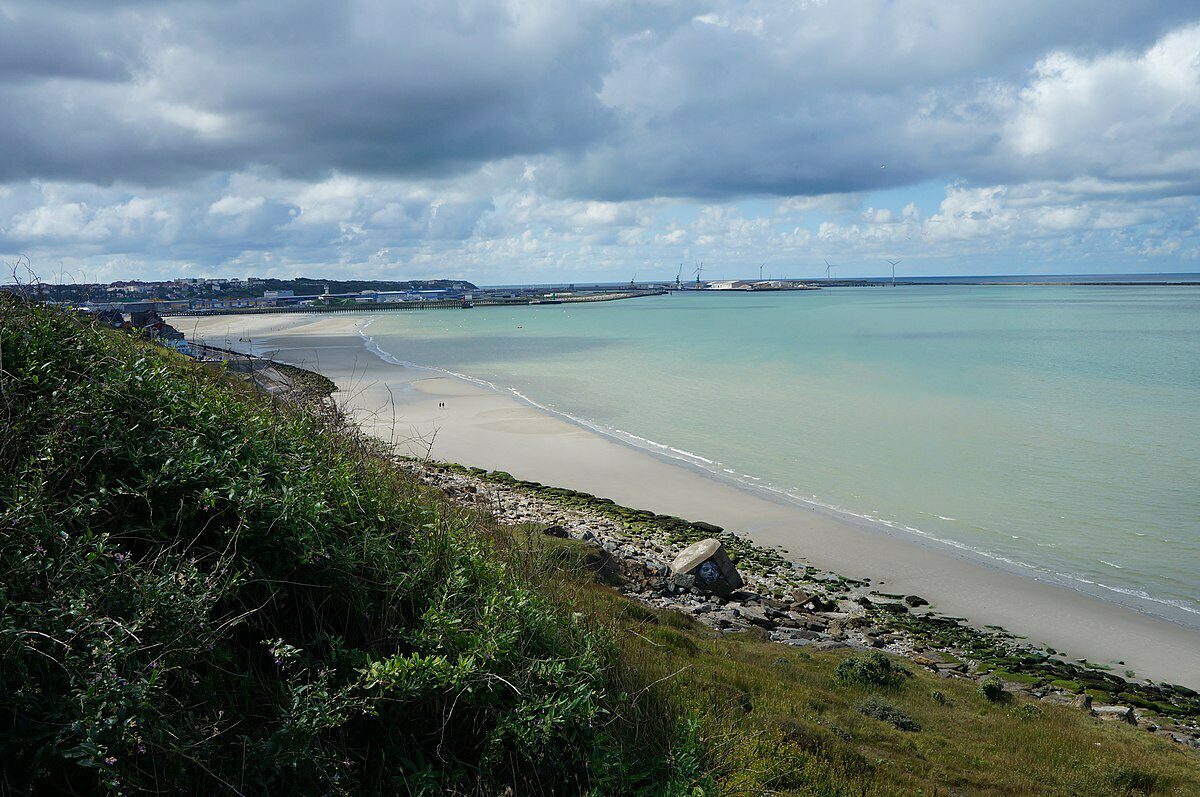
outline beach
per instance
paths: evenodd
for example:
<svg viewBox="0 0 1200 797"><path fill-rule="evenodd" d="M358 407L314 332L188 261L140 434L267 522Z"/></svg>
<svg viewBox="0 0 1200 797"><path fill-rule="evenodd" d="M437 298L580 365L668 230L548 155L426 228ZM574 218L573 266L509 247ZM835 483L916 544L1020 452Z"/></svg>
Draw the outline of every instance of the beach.
<svg viewBox="0 0 1200 797"><path fill-rule="evenodd" d="M870 578L879 591L919 595L931 601L939 612L982 625L998 625L1034 643L1048 645L1068 656L1141 676L1200 688L1200 632L1061 586L963 558L943 548L900 538L849 517L746 488L630 445L483 385L428 368L405 366L368 349L361 316L340 314L183 317L171 320L186 336L209 344L245 350L324 373L339 385L338 401L368 431L395 444L402 453L509 472L516 477L588 492L633 507L717 524L766 546L775 546L791 557L854 579Z"/></svg>

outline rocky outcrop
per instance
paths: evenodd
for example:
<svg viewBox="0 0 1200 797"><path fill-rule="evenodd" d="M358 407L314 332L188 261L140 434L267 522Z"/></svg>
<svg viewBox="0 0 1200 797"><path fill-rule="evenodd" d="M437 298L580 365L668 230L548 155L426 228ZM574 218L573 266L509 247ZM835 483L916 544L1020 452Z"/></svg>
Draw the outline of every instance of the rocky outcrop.
<svg viewBox="0 0 1200 797"><path fill-rule="evenodd" d="M692 544L679 553L671 565L671 572L674 577L690 577L689 587L696 586L703 592L716 594L726 598L744 585L744 581L722 546L721 542L713 537Z"/></svg>

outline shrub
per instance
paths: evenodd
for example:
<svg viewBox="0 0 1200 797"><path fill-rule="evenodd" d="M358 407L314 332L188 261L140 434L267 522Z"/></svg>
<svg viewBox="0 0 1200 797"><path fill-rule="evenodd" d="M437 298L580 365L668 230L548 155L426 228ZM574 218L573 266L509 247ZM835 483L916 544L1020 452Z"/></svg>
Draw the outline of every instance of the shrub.
<svg viewBox="0 0 1200 797"><path fill-rule="evenodd" d="M876 696L872 695L866 699L855 704L855 709L866 716L888 723L899 730L913 732L922 730L919 723L894 706L882 700Z"/></svg>
<svg viewBox="0 0 1200 797"><path fill-rule="evenodd" d="M990 702L1002 702L1008 699L1009 695L1005 690L1003 682L998 678L990 677L981 682L980 686L980 690L986 699Z"/></svg>
<svg viewBox="0 0 1200 797"><path fill-rule="evenodd" d="M12 791L81 793L151 789L306 793L541 790L585 782L597 765L668 779L672 764L642 750L625 751L614 723L614 652L608 640L505 561L488 526L435 498L335 419L291 407L124 333L100 330L62 313L3 299L0 308L0 573L0 756Z"/></svg>
<svg viewBox="0 0 1200 797"><path fill-rule="evenodd" d="M949 701L945 694L939 690L933 690L931 694L931 698L940 705L947 705Z"/></svg>
<svg viewBox="0 0 1200 797"><path fill-rule="evenodd" d="M884 688L899 686L906 677L911 677L911 671L879 652L872 652L865 655L849 657L840 662L836 670L836 678L845 683Z"/></svg>

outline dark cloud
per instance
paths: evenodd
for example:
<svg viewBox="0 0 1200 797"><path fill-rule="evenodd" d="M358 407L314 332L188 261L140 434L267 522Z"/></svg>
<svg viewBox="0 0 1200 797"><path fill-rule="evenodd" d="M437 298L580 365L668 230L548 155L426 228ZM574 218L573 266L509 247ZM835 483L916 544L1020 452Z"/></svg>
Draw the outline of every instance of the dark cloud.
<svg viewBox="0 0 1200 797"><path fill-rule="evenodd" d="M37 63L10 56L0 70L0 99L9 121L0 135L2 181L39 177L166 184L185 175L266 165L291 175L320 175L332 170L382 174L442 174L497 158L576 149L604 136L612 127L611 113L596 98L611 49L605 35L614 25L641 24L641 15L625 12L609 17L601 7L578 13L481 2L263 2L135 5L113 10L135 34L138 47L129 48L125 31L92 27L95 10L65 3L52 10L60 34L39 40ZM34 3L19 3L18 21L3 23L6 38L21 38L44 21ZM126 79L100 89L63 78L94 79Z"/></svg>
<svg viewBox="0 0 1200 797"><path fill-rule="evenodd" d="M682 2L497 3L483 0L179 2L61 2L6 0L0 19L0 101L8 112L0 137L0 182L36 178L158 184L260 166L311 179L333 172L409 176L441 176L512 156L557 155L556 187L562 194L614 198L662 195L721 197L749 194L815 194L889 187L937 177L1003 177L1021 172L998 146L1006 108L978 100L991 82L1018 86L1038 59L1057 48L1083 59L1117 49L1141 49L1197 13L1192 3L1124 0L1107 3L1102 14L1089 2L962 2L864 0L856 3Z"/></svg>

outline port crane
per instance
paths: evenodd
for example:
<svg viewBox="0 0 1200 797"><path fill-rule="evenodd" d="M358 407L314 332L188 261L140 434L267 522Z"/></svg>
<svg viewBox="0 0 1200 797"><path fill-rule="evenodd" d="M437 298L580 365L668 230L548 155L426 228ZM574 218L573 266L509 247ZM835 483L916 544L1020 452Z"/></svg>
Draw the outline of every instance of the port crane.
<svg viewBox="0 0 1200 797"><path fill-rule="evenodd" d="M704 268L703 260L698 265L696 269L696 288L699 289L701 288L701 279Z"/></svg>
<svg viewBox="0 0 1200 797"><path fill-rule="evenodd" d="M675 286L676 290L681 290L681 276L683 267L683 263L680 263L675 282Z"/></svg>

